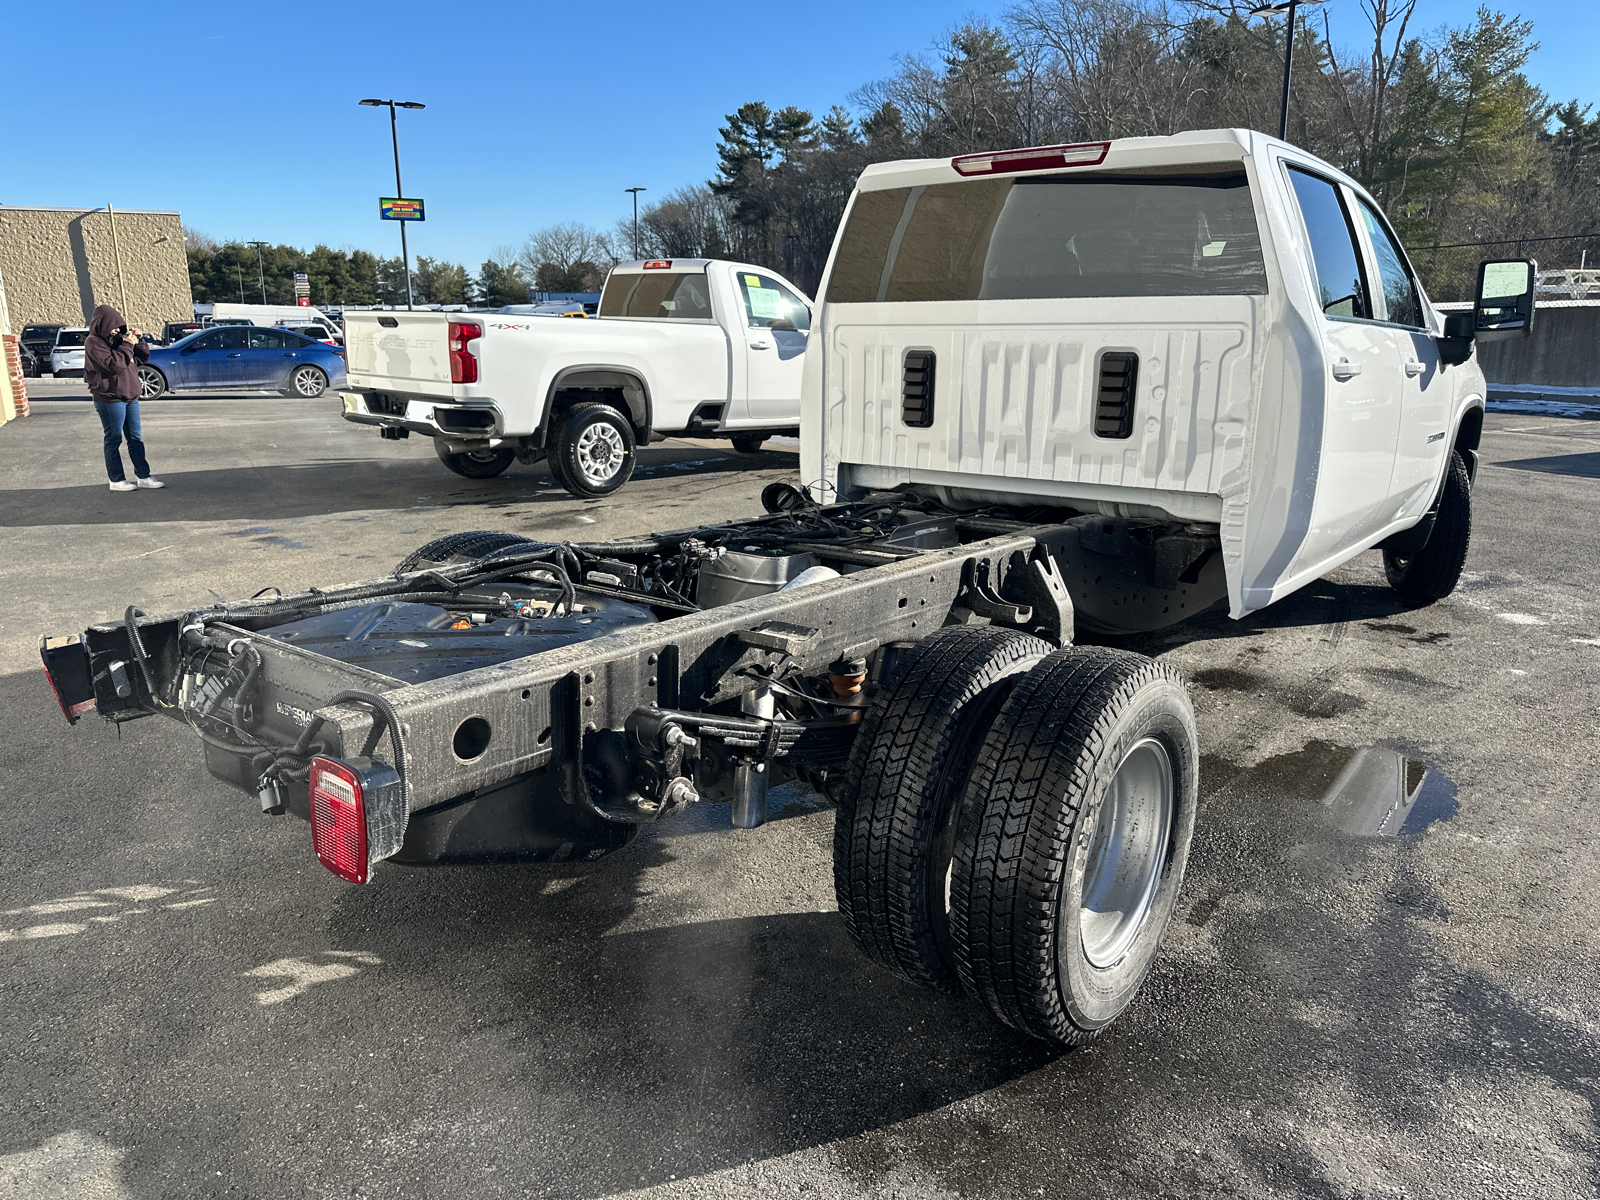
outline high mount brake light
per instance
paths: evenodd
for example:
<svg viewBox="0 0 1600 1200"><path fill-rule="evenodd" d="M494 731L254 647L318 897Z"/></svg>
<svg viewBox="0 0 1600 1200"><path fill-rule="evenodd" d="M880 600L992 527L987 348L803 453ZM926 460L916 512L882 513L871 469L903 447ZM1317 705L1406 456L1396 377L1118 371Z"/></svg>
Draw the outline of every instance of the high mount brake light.
<svg viewBox="0 0 1600 1200"><path fill-rule="evenodd" d="M476 383L478 379L478 362L468 346L469 341L482 337L482 326L474 322L453 322L449 322L449 351L452 383Z"/></svg>
<svg viewBox="0 0 1600 1200"><path fill-rule="evenodd" d="M380 760L366 757L344 760L318 755L312 761L309 780L310 815L315 853L324 866L351 883L368 883L372 863L396 854L403 843L408 818L403 785L396 770Z"/></svg>
<svg viewBox="0 0 1600 1200"><path fill-rule="evenodd" d="M670 269L672 265L672 260L652 260L644 262L643 269L647 270L654 269Z"/></svg>
<svg viewBox="0 0 1600 1200"><path fill-rule="evenodd" d="M1093 142L1059 146L1029 148L1003 152L959 156L952 159L950 164L961 174L967 176L1001 174L1075 166L1093 166L1103 162L1109 150L1109 142Z"/></svg>

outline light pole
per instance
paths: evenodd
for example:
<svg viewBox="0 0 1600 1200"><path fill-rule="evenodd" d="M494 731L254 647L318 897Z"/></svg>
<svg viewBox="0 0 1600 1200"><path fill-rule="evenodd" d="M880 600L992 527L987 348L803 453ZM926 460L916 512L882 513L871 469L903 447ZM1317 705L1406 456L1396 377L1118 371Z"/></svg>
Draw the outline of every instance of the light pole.
<svg viewBox="0 0 1600 1200"><path fill-rule="evenodd" d="M634 258L639 258L638 237L638 206L637 193L648 189L642 187L634 187L624 190L632 195L633 201L633 218L632 249Z"/></svg>
<svg viewBox="0 0 1600 1200"><path fill-rule="evenodd" d="M263 306L267 303L264 281L264 267L262 257L262 247L268 243L261 241L252 241L245 244L253 245L257 250L258 260L258 274Z"/></svg>
<svg viewBox="0 0 1600 1200"><path fill-rule="evenodd" d="M1271 0L1273 2L1263 3L1250 10L1251 16L1261 16L1287 14L1287 32L1279 133L1280 140L1286 140L1287 117L1290 93L1290 85L1296 9L1298 0Z"/></svg>
<svg viewBox="0 0 1600 1200"><path fill-rule="evenodd" d="M396 109L401 108L421 110L425 108L424 104L416 102L404 102L371 98L359 100L359 105L376 107L386 105L390 108L391 118L391 129L396 177L396 198L404 197L404 193L401 181L400 163L398 147ZM406 222L401 220L402 257L406 288L407 309L412 310L412 293L406 232Z"/></svg>

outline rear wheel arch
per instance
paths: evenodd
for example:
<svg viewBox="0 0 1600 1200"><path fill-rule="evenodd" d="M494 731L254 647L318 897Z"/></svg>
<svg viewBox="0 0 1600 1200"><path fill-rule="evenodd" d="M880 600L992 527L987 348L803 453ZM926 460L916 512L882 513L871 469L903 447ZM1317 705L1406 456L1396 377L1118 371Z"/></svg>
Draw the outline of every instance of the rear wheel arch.
<svg viewBox="0 0 1600 1200"><path fill-rule="evenodd" d="M546 446L551 427L562 413L576 404L587 402L604 403L624 413L634 429L636 441L643 445L649 441L653 420L653 406L648 384L641 374L629 368L594 365L566 368L558 373L549 386L542 418L535 437L536 445Z"/></svg>

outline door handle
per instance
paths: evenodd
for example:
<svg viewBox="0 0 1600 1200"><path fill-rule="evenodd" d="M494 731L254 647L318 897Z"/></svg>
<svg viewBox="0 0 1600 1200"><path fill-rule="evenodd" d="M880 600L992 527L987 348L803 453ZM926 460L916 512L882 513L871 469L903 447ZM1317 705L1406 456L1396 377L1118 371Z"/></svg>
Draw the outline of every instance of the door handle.
<svg viewBox="0 0 1600 1200"><path fill-rule="evenodd" d="M1409 377L1414 378L1422 374L1425 368L1421 362L1415 359L1407 361L1404 365L1405 374Z"/></svg>
<svg viewBox="0 0 1600 1200"><path fill-rule="evenodd" d="M1348 380L1360 374L1362 369L1360 365L1351 361L1347 358L1342 357L1331 364L1331 372L1336 380Z"/></svg>
<svg viewBox="0 0 1600 1200"><path fill-rule="evenodd" d="M753 341L749 343L750 349L761 350L771 349L770 343Z"/></svg>

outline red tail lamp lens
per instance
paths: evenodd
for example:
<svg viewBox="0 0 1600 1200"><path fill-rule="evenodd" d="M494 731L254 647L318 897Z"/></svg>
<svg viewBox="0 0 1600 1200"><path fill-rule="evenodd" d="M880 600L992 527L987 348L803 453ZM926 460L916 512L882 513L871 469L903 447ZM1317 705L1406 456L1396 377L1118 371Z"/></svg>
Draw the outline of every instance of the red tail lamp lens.
<svg viewBox="0 0 1600 1200"><path fill-rule="evenodd" d="M960 174L968 176L1011 173L1076 166L1097 165L1104 161L1109 149L1109 142L1094 142L1081 144L1030 148L1004 152L966 155L953 158L951 164Z"/></svg>
<svg viewBox="0 0 1600 1200"><path fill-rule="evenodd" d="M479 377L477 360L468 346L469 342L482 336L482 326L474 322L450 322L448 335L452 383L476 383Z"/></svg>
<svg viewBox="0 0 1600 1200"><path fill-rule="evenodd" d="M310 809L315 854L326 868L347 881L360 884L368 881L369 867L365 802L361 777L352 769L335 759L319 756L313 759L310 775Z"/></svg>

